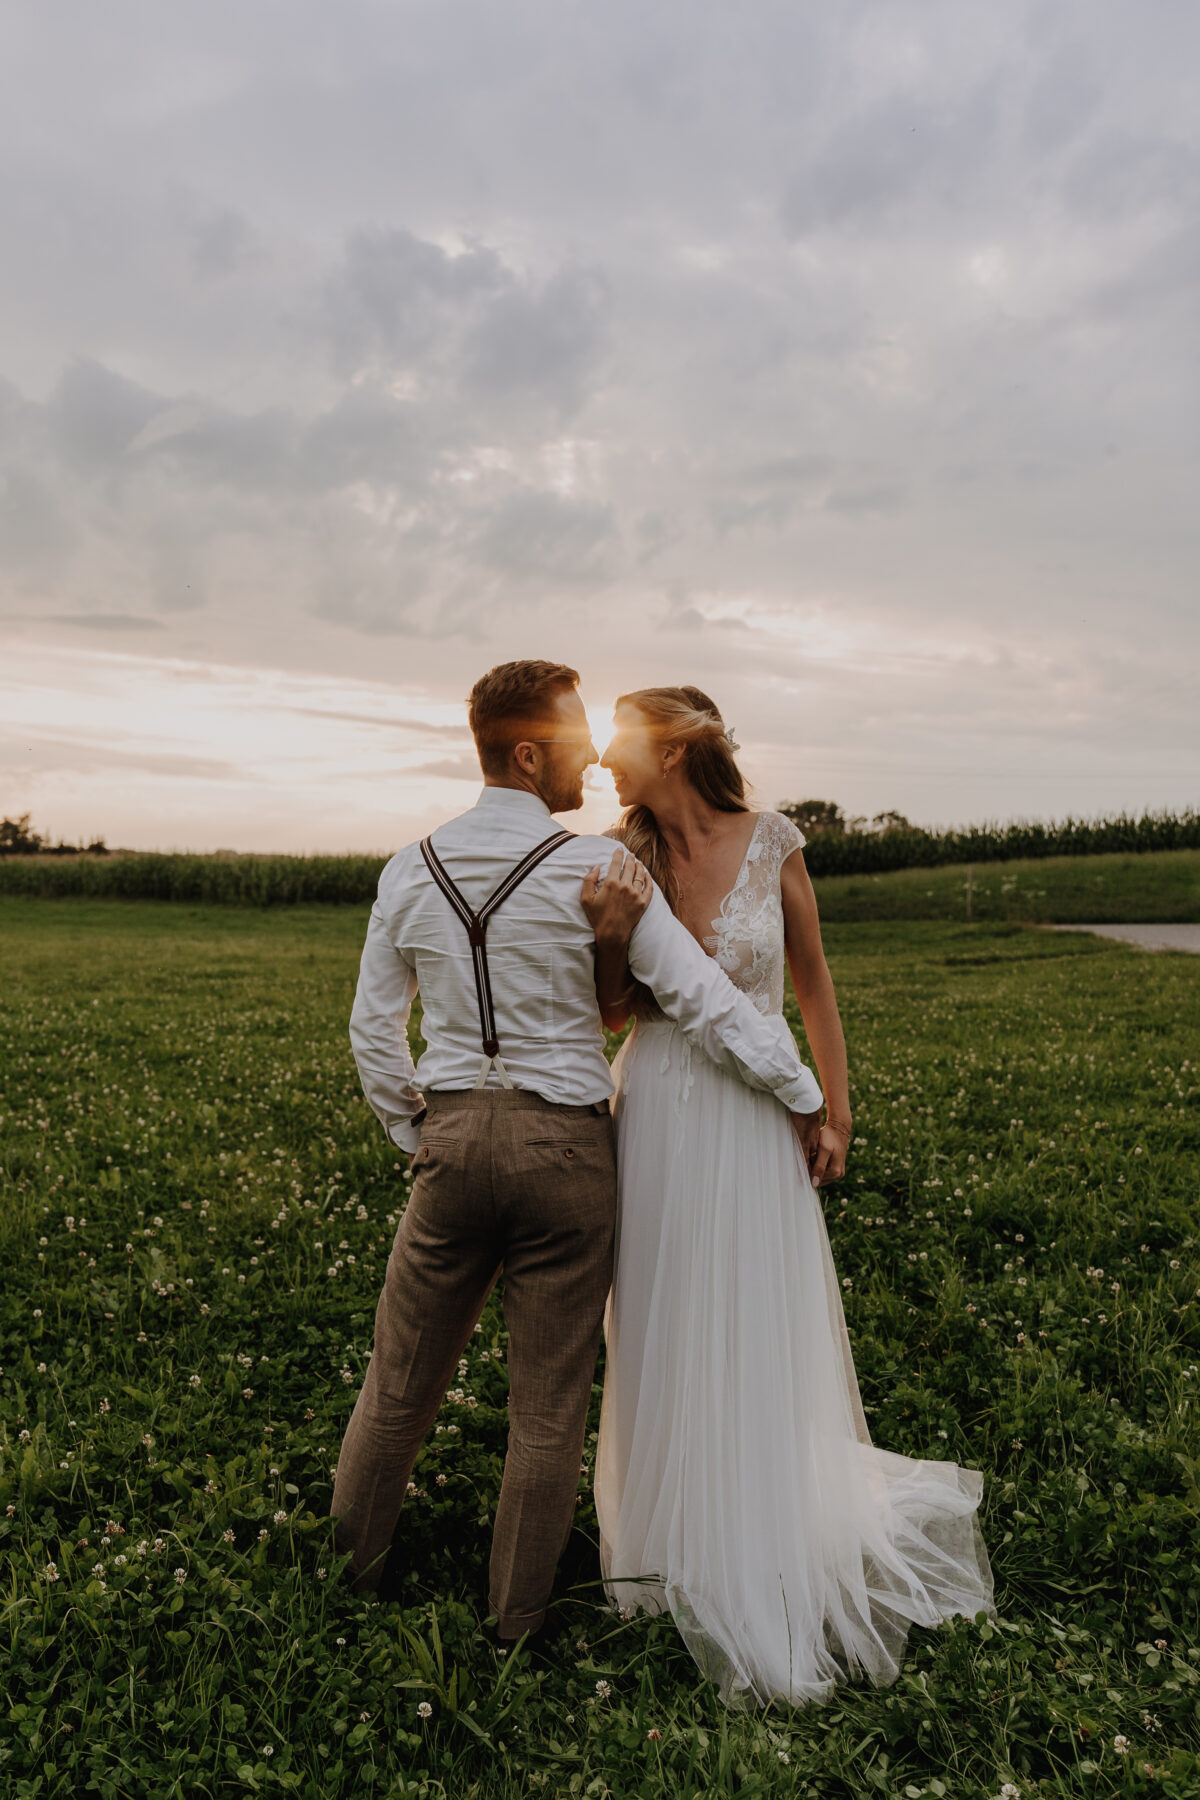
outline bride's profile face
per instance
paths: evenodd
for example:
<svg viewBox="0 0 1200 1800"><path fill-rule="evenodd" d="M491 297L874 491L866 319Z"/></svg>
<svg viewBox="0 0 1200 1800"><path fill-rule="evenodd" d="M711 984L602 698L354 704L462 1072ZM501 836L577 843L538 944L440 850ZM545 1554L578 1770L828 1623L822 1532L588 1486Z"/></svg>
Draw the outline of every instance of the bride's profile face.
<svg viewBox="0 0 1200 1800"><path fill-rule="evenodd" d="M601 766L611 773L621 807L651 804L662 778L662 747L649 723L635 706L618 706L614 714L614 734L601 760Z"/></svg>

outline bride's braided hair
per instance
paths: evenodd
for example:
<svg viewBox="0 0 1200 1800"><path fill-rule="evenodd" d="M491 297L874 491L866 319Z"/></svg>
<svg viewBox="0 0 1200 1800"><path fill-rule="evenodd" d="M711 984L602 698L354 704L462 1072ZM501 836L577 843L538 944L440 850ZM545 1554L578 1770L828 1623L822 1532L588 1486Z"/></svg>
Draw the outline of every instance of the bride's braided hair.
<svg viewBox="0 0 1200 1800"><path fill-rule="evenodd" d="M709 696L694 686L644 688L618 697L616 705L635 708L645 719L662 745L684 745L683 774L704 800L721 812L747 812L746 784L734 758L733 747L719 709ZM678 911L678 891L666 843L653 812L643 805L627 808L612 834L647 868L674 911Z"/></svg>

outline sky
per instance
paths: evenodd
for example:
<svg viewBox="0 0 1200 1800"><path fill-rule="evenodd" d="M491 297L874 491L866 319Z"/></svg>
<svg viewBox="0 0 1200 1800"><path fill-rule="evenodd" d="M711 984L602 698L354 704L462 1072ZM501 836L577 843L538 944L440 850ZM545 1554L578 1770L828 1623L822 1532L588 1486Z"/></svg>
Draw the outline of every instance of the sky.
<svg viewBox="0 0 1200 1800"><path fill-rule="evenodd" d="M1200 503L1200 11L1171 0L807 0L505 0L60 3L5 10L0 63L0 809L53 836L161 849L389 850L473 803L479 783L463 703L477 675L510 657L542 656L578 667L600 749L618 693L657 683L698 684L732 725L758 806L811 797L936 825L1200 804ZM599 829L617 810L601 773L572 824Z"/></svg>

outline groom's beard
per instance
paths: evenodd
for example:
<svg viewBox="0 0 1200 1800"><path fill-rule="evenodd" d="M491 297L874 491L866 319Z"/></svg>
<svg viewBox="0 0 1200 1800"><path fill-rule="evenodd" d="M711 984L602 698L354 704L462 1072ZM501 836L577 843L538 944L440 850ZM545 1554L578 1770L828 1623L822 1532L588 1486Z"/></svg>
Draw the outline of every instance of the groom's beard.
<svg viewBox="0 0 1200 1800"><path fill-rule="evenodd" d="M553 814L577 810L583 806L584 777L581 773L571 778L560 776L553 780L547 780L543 788L542 797L549 811Z"/></svg>

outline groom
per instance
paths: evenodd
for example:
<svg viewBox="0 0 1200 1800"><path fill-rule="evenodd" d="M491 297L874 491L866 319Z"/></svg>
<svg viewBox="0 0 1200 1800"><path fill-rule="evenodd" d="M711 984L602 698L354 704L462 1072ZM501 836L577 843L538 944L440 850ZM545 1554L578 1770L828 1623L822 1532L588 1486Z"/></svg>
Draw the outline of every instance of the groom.
<svg viewBox="0 0 1200 1800"><path fill-rule="evenodd" d="M331 1509L338 1549L349 1552L357 1591L375 1591L415 1462L490 1291L502 1271L509 1344L509 1436L490 1561L490 1604L505 1644L542 1627L556 1567L571 1531L591 1385L613 1265L616 1177L609 1071L593 985L596 940L628 938L628 965L666 1013L709 1057L810 1119L823 1097L781 1020L760 1015L677 920L644 870L609 839L568 834L551 817L582 806L584 771L597 760L574 669L540 660L500 664L474 684L468 714L485 782L475 807L394 856L381 874L363 951L349 1033L364 1091L392 1143L412 1157L413 1191L396 1234L377 1308L373 1352L341 1449ZM419 991L426 1044L418 1084L405 1029ZM580 899L588 876L605 901L594 933Z"/></svg>

